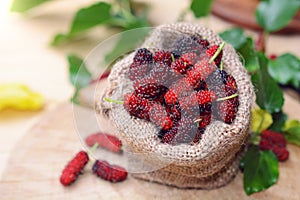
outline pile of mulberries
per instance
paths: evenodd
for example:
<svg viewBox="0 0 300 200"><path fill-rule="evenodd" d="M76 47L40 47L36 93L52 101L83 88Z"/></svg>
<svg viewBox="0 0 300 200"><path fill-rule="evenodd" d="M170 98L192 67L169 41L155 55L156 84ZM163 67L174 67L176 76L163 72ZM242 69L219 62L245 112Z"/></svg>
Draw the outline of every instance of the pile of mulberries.
<svg viewBox="0 0 300 200"><path fill-rule="evenodd" d="M182 37L177 43L175 48L171 50L160 50L152 51L146 48L142 48L137 50L129 69L129 77L133 84L134 91L124 95L124 108L128 111L131 116L146 120L158 126L160 130L157 135L161 142L173 145L185 143L190 144L198 143L204 133L206 126L210 124L212 120L219 120L231 125L235 117L239 105L237 84L233 76L227 73L223 68L222 63L222 59L224 43L220 45L210 45L207 40L198 35Z"/></svg>

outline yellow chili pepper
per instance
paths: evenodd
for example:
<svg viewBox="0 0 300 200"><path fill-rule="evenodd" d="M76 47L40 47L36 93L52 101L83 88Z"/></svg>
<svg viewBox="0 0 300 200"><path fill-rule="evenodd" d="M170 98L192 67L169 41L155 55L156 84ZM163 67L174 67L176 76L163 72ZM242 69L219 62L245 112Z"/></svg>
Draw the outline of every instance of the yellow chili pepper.
<svg viewBox="0 0 300 200"><path fill-rule="evenodd" d="M39 94L29 89L26 85L22 84L0 84L0 111L6 108L11 108L19 110L37 110L43 107L44 103L44 101L43 97Z"/></svg>

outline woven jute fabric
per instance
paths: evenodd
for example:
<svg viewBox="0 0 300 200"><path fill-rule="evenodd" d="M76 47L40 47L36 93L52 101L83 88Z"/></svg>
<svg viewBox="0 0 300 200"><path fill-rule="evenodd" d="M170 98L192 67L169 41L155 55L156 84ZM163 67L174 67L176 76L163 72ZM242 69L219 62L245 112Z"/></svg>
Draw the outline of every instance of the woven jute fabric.
<svg viewBox="0 0 300 200"><path fill-rule="evenodd" d="M181 188L198 188L209 189L219 187L227 184L237 173L240 159L244 151L244 146L247 140L249 133L250 116L253 99L253 87L245 69L238 56L232 46L226 44L223 50L223 55L222 59L224 69L235 78L238 87L239 105L235 120L230 125L216 120L212 121L207 127L199 143L192 145L187 144L171 145L161 143L156 134L158 130L156 126L149 122L130 116L128 112L120 105L104 101L103 98L107 97L114 99L122 100L125 94L133 90L132 83L128 76L129 67L132 62L135 52L126 56L114 64L109 79L109 84L101 98L96 103L96 109L102 116L111 120L119 132L118 133L121 138L128 146L131 162L129 165L133 176L142 179L174 186ZM209 41L211 45L219 45L223 42L220 37L207 28L199 24L183 23L175 23L157 27L149 36L141 47L150 47L154 49L173 49L178 39L184 35L189 35L198 34L204 37Z"/></svg>

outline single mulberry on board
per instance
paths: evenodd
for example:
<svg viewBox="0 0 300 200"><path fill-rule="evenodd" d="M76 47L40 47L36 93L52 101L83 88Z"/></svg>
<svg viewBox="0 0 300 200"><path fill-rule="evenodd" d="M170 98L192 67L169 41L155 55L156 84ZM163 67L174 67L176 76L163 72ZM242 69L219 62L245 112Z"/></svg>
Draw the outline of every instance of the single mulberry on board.
<svg viewBox="0 0 300 200"><path fill-rule="evenodd" d="M86 141L87 146L91 147L95 145L97 143L99 147L100 147L115 153L122 153L122 141L115 136L105 133L100 132L92 134L85 138L85 143Z"/></svg>
<svg viewBox="0 0 300 200"><path fill-rule="evenodd" d="M96 160L92 168L93 173L97 175L99 177L103 179L114 183L124 181L127 177L128 174L126 170L122 167L115 165L110 165L108 162L100 160Z"/></svg>
<svg viewBox="0 0 300 200"><path fill-rule="evenodd" d="M261 137L259 145L260 150L271 150L276 156L279 161L284 161L288 159L289 155L289 153L287 149L286 148L286 144L287 144L286 140L282 134L271 130L265 130L261 132Z"/></svg>
<svg viewBox="0 0 300 200"><path fill-rule="evenodd" d="M62 185L67 186L71 184L76 181L76 180L81 173L87 163L88 163L89 159L88 154L84 151L79 151L72 160L68 162L68 163L63 170L61 175L60 177L60 181Z"/></svg>

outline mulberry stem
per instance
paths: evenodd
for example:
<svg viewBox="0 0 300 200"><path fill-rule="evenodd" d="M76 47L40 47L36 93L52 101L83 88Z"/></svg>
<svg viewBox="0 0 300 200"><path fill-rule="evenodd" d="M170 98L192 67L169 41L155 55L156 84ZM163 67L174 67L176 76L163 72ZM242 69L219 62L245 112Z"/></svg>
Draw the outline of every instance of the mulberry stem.
<svg viewBox="0 0 300 200"><path fill-rule="evenodd" d="M106 98L103 99L107 102L114 103L122 105L124 104L124 101L111 99L106 97Z"/></svg>
<svg viewBox="0 0 300 200"><path fill-rule="evenodd" d="M230 99L238 96L237 92L236 94L234 94L229 96L216 99L216 101L222 101Z"/></svg>
<svg viewBox="0 0 300 200"><path fill-rule="evenodd" d="M171 56L172 60L173 63L175 60L175 58L172 52Z"/></svg>
<svg viewBox="0 0 300 200"><path fill-rule="evenodd" d="M223 68L223 61L221 61L220 65L220 69L222 72Z"/></svg>
<svg viewBox="0 0 300 200"><path fill-rule="evenodd" d="M209 63L210 64L213 62L220 53L224 47L225 46L225 42L222 42L222 43L219 47L214 55L210 58Z"/></svg>
<svg viewBox="0 0 300 200"><path fill-rule="evenodd" d="M194 123L196 123L202 121L202 120L203 119L199 118L195 120L194 119Z"/></svg>
<svg viewBox="0 0 300 200"><path fill-rule="evenodd" d="M91 154L99 147L99 145L97 142L89 149L88 150L88 154L89 158L92 158Z"/></svg>

